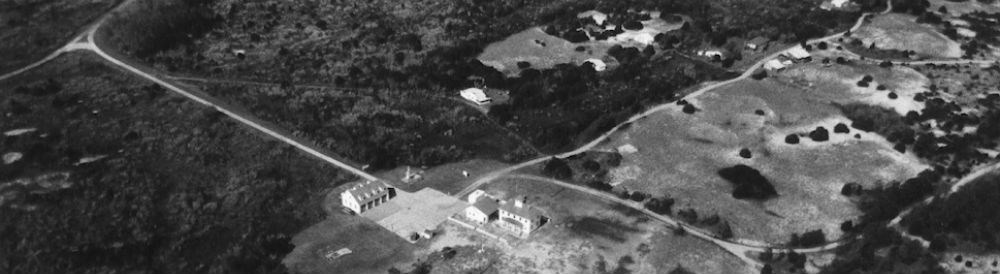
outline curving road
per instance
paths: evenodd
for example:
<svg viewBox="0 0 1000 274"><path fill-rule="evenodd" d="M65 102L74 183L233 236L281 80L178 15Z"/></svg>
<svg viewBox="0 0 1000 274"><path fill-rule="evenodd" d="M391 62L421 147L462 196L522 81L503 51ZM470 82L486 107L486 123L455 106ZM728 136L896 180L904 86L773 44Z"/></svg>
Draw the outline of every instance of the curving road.
<svg viewBox="0 0 1000 274"><path fill-rule="evenodd" d="M476 189L489 182L503 175L522 168L540 163L552 157L564 158L582 153L591 150L626 125L661 111L669 109L680 108L676 103L668 102L649 109L633 116L604 133L593 140L574 150L555 155L544 156L524 162L499 170L485 174L478 178L470 185L455 195L461 197L467 195ZM708 91L734 83L751 77L754 71L761 67L768 61L777 57L792 47L771 54L763 58L748 68L741 74L737 77L705 86L679 99L689 99L697 97ZM848 31L844 31L824 37L810 40L807 43L817 43L823 41L827 41L841 37ZM868 16L874 15L877 13L864 13L849 30L851 32L855 31L863 25L864 21ZM891 11L891 1L887 1L888 5L887 9L877 14L885 14Z"/></svg>
<svg viewBox="0 0 1000 274"><path fill-rule="evenodd" d="M194 101L213 108L242 123L360 177L370 180L382 180L375 176L348 164L346 159L338 159L331 153L307 141L255 117L244 111L197 90L189 90L182 88L168 79L161 78L160 74L151 69L134 66L116 58L102 49L95 38L95 34L111 15L136 0L126 0L113 10L88 27L86 31L41 60L9 73L0 76L0 81L21 74L54 59L63 53L80 50L93 52L111 64L153 82ZM640 211L655 219L672 226L685 228L690 234L715 244L735 255L752 267L761 267L760 263L748 257L747 252L760 252L769 249L779 252L792 251L799 253L811 253L835 249L850 239L818 247L786 249L732 242L727 240L719 239L708 233L667 216L656 214L646 209L640 204L629 201L624 201L612 195L592 189L543 177L527 175L512 175L526 179L539 180L584 192L598 197L616 202ZM626 125L658 112L680 107L673 103L664 103L633 116L593 140L574 150L560 154L541 157L520 163L482 175L455 196L464 196L483 185L519 169L542 163L551 157L563 158L579 154L592 149ZM707 85L681 98L694 98L704 93L748 78L767 61L777 57L785 50L764 57L736 78ZM924 64L993 64L996 60L942 60L932 61L899 62L903 64L919 65ZM814 43L835 39L844 35L847 31L811 40L807 43ZM867 17L877 13L866 13L860 17L850 31L854 31L861 27ZM951 193L969 181L975 179L970 176L956 184ZM888 13L891 9L891 1L887 1L889 6L881 14ZM987 173L981 169L975 177ZM991 170L1000 169L1000 164L996 164Z"/></svg>

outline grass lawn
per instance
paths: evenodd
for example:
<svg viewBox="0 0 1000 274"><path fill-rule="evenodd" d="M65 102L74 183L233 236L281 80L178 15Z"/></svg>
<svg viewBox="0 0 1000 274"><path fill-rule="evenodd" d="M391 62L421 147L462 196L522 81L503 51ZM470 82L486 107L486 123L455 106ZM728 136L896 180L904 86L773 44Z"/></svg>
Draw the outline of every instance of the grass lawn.
<svg viewBox="0 0 1000 274"><path fill-rule="evenodd" d="M341 213L333 213L325 220L301 232L292 239L292 243L297 247L282 261L292 272L307 273L385 273L391 267L396 266L402 269L406 268L416 247L375 223L359 216L352 216ZM326 252L338 250L342 248L349 248L353 253L334 260L327 260L324 256Z"/></svg>
<svg viewBox="0 0 1000 274"><path fill-rule="evenodd" d="M960 1L938 0L929 0L931 6L926 10L931 11L937 11L942 5L946 8L949 14L956 16L968 13L977 12L977 11L989 13L995 13L1000 12L1000 3L994 1L992 4L979 1Z"/></svg>
<svg viewBox="0 0 1000 274"><path fill-rule="evenodd" d="M820 229L833 238L840 237L839 223L859 215L853 204L839 193L845 183L856 182L869 187L886 181L907 179L923 168L912 157L893 151L881 137L866 133L858 140L847 134L834 134L831 129L838 122L847 122L829 100L846 96L844 92L799 89L794 85L769 79L762 81L748 80L706 93L690 101L703 110L693 115L672 111L664 111L633 124L628 130L612 135L611 142L598 149L609 150L628 144L635 146L639 152L625 155L619 172L612 172L614 181L633 191L642 191L657 196L670 196L678 199L674 209L693 208L703 217L715 213L731 222L737 238L776 243L786 242L790 234ZM730 193L733 187L716 174L719 169L742 163L757 169L775 186L779 196L762 202L733 199ZM784 136L791 133L804 134L821 125L830 131L830 141L816 143L805 136L798 145L785 144ZM738 153L743 147L753 152L750 159L740 158ZM763 115L756 114L757 109L763 111Z"/></svg>
<svg viewBox="0 0 1000 274"><path fill-rule="evenodd" d="M676 265L682 265L696 273L741 273L745 268L739 260L712 244L690 237L673 235L671 230L636 211L580 192L541 182L521 179L504 178L487 186L486 191L503 197L525 195L529 198L527 204L542 209L551 220L531 235L529 239L512 243L512 247L504 252L503 266L499 268L501 273L520 273L527 269L565 273L571 273L611 271L627 269L635 273L664 273Z"/></svg>
<svg viewBox="0 0 1000 274"><path fill-rule="evenodd" d="M485 48L478 58L482 62L507 74L516 75L520 70L516 64L522 61L530 63L532 68L539 69L551 68L558 64L579 63L591 58L602 59L612 44L592 42L572 43L564 39L545 33L541 28L535 27L510 36L501 41L491 44ZM574 51L578 46L586 48L586 51Z"/></svg>
<svg viewBox="0 0 1000 274"><path fill-rule="evenodd" d="M875 43L878 49L913 50L920 56L926 57L955 58L961 57L962 51L959 44L928 26L916 23L916 17L904 14L889 13L872 18L871 22L863 26L854 33L853 37L861 39L865 46Z"/></svg>
<svg viewBox="0 0 1000 274"><path fill-rule="evenodd" d="M411 167L411 172L420 174L422 179L409 184L405 183L400 183L395 186L400 189L411 192L415 192L421 189L428 187L450 194L457 193L463 189L480 175L495 170L501 169L509 165L493 160L473 159L465 161L445 164L426 169L415 167ZM381 178L387 178L401 182L408 167L403 166L377 174ZM468 177L463 176L462 171L470 172Z"/></svg>
<svg viewBox="0 0 1000 274"><path fill-rule="evenodd" d="M920 112L923 108L923 103L913 101L914 96L927 90L931 83L929 79L916 70L903 66L893 66L889 68L884 68L871 64L856 61L852 64L824 66L817 62L792 66L788 69L773 76L776 81L793 84L802 91L794 94L800 95L807 100L818 101L814 105L832 102L841 104L855 102L879 106L894 110L904 117L908 111ZM861 87L856 84L866 75L872 76L873 80L867 87ZM897 99L890 99L889 93L897 94ZM787 92L781 92L780 96L787 96ZM879 85L884 86L884 90L879 90Z"/></svg>

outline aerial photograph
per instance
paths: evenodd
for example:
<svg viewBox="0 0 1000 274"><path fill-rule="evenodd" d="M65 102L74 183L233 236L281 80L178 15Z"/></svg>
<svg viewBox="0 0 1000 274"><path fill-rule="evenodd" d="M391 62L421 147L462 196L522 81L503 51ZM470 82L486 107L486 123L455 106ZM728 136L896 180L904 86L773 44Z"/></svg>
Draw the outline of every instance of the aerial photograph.
<svg viewBox="0 0 1000 274"><path fill-rule="evenodd" d="M654 274L1000 274L1000 0L0 0L0 273L76 273L505 274L509 273Z"/></svg>

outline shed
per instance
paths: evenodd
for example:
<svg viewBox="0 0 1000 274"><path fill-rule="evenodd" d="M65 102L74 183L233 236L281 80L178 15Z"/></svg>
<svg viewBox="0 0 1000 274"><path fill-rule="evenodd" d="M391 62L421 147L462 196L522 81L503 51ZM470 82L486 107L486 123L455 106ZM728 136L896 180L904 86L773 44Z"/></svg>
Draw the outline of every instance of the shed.
<svg viewBox="0 0 1000 274"><path fill-rule="evenodd" d="M479 105L483 105L492 102L492 99L488 97L482 89L478 88L468 88L460 91L460 96L467 100Z"/></svg>

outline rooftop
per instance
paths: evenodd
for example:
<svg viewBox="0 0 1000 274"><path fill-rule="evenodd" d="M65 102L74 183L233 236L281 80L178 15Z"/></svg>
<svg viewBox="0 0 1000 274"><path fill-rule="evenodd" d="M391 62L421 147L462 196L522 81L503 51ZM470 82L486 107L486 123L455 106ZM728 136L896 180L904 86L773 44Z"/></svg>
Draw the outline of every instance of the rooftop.
<svg viewBox="0 0 1000 274"><path fill-rule="evenodd" d="M350 193L359 204L364 204L380 197L392 187L380 181L364 181L356 184L347 190L346 191Z"/></svg>
<svg viewBox="0 0 1000 274"><path fill-rule="evenodd" d="M477 202L472 205L484 213L489 214L497 211L500 205L496 200L491 199L487 197L488 198L480 198Z"/></svg>
<svg viewBox="0 0 1000 274"><path fill-rule="evenodd" d="M506 211L518 216L525 218L529 220L535 221L542 215L540 211L526 204L521 207L515 206L515 201L511 201L500 205L500 210Z"/></svg>

